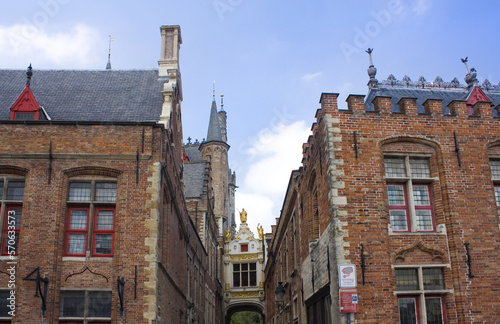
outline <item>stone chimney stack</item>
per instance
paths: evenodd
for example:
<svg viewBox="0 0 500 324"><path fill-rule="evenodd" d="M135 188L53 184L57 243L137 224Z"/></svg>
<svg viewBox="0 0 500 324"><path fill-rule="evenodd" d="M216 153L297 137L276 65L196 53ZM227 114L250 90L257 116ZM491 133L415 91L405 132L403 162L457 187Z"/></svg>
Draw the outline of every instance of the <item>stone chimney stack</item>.
<svg viewBox="0 0 500 324"><path fill-rule="evenodd" d="M171 26L161 26L161 51L159 63L159 70L158 75L160 80L163 81L163 100L162 111L159 122L165 125L166 129L169 127L171 112L174 111L178 114L180 114L180 104L183 99L182 96L182 89L181 74L179 68L179 57L180 45L182 42L180 26L176 25ZM181 124L176 127L181 127Z"/></svg>
<svg viewBox="0 0 500 324"><path fill-rule="evenodd" d="M162 42L161 43L161 51L159 65L159 76L169 76L170 70L174 70L179 71L179 56L180 46L182 42L180 27L181 26L175 25L171 26L160 26Z"/></svg>

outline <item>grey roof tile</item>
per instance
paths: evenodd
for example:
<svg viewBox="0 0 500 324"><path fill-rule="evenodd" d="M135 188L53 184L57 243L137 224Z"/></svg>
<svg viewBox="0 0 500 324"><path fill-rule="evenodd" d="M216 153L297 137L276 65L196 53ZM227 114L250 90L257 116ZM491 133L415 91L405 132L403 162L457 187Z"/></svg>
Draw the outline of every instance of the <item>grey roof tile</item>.
<svg viewBox="0 0 500 324"><path fill-rule="evenodd" d="M163 83L158 80L158 70L97 70L93 71L85 70L33 70L33 76L31 80L31 89L38 103L45 108L52 121L86 121L109 122L157 122L160 116L163 102L161 91ZM12 105L24 89L26 82L26 72L22 70L0 70L0 120L10 119L10 109Z"/></svg>
<svg viewBox="0 0 500 324"><path fill-rule="evenodd" d="M424 113L423 103L428 99L442 99L443 114L449 114L448 104L453 100L467 100L470 91L459 89L455 90L451 90L403 88L380 88L376 89L371 89L365 99L365 111L374 111L372 101L377 96L382 96L391 97L391 108L392 112L399 112L398 102L402 97L416 98L417 104L417 109L419 113ZM496 92L491 92L483 90L486 95L492 102L494 106L500 105L500 93ZM492 109L493 116L497 116L496 110Z"/></svg>
<svg viewBox="0 0 500 324"><path fill-rule="evenodd" d="M190 163L184 163L184 172L183 176L184 182L184 192L186 198L200 197L203 192L204 181L205 177L206 163L204 162L192 162Z"/></svg>

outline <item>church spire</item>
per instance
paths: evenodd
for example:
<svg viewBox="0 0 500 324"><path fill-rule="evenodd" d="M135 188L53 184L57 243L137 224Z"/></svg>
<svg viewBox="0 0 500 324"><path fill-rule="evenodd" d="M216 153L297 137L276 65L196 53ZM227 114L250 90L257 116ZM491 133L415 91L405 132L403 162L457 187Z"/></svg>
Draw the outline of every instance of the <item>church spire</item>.
<svg viewBox="0 0 500 324"><path fill-rule="evenodd" d="M107 36L109 36L109 40L108 55L108 61L106 66L106 70L111 70L111 62L110 57L111 47L111 43L114 39L109 35Z"/></svg>
<svg viewBox="0 0 500 324"><path fill-rule="evenodd" d="M206 141L207 142L217 141L218 142L223 142L222 138L220 125L217 110L215 98L215 82L214 80L213 93L213 99L212 103L210 116L209 125Z"/></svg>

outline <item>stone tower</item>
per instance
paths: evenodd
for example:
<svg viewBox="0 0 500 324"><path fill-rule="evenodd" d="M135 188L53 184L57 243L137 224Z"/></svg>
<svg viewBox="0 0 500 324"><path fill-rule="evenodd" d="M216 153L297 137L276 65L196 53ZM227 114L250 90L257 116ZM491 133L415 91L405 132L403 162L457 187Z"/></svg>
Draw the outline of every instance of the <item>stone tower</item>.
<svg viewBox="0 0 500 324"><path fill-rule="evenodd" d="M206 141L201 144L200 148L202 159L210 162L211 166L211 171L214 200L213 204L215 217L219 230L219 234L221 237L228 225L228 216L230 201L229 183L230 179L228 164L228 154L229 146L225 141L222 136L220 121L214 96L212 103L208 131ZM225 124L223 128L225 129Z"/></svg>

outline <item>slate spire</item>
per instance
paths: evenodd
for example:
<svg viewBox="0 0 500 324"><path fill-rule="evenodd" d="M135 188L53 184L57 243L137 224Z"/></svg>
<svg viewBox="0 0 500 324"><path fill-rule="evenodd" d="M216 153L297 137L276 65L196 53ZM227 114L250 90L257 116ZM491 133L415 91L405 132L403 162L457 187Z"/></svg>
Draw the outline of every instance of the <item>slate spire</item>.
<svg viewBox="0 0 500 324"><path fill-rule="evenodd" d="M214 96L212 103L210 117L208 131L207 135L206 142L213 142L211 141L223 142L222 138L221 131L217 109L215 100Z"/></svg>

